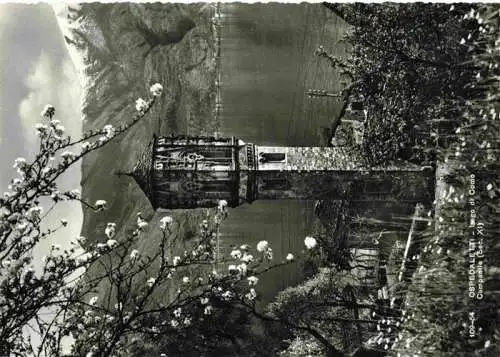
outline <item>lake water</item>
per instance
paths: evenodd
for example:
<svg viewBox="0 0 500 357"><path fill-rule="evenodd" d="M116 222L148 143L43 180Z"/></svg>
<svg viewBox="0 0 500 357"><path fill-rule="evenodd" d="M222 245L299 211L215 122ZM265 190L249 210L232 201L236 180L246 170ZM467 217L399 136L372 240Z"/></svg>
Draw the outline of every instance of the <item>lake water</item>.
<svg viewBox="0 0 500 357"><path fill-rule="evenodd" d="M235 136L245 141L263 145L296 146L321 146L320 127L329 125L331 119L340 109L340 102L332 99L310 98L304 93L309 89L324 89L336 92L340 87L338 75L325 60L314 55L315 50L320 44L337 55L345 52L345 45L339 42L346 27L345 23L319 4L222 4L222 79L221 92L223 108L221 114L221 136ZM310 234L315 217L313 211L314 201L259 201L230 210L230 218L225 222L222 232L222 245L227 246L248 243L254 245L261 240L269 241L274 251L276 260L284 259L288 252L300 253L304 246L302 241L306 235ZM264 278L262 294L266 300L283 288L299 281L301 271L297 267L273 271Z"/></svg>

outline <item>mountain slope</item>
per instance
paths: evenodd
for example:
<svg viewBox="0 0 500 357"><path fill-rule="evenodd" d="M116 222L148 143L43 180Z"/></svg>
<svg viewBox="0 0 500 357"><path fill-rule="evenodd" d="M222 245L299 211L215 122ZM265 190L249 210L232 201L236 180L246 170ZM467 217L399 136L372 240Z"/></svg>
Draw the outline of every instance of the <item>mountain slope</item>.
<svg viewBox="0 0 500 357"><path fill-rule="evenodd" d="M212 113L215 103L216 53L215 38L211 21L214 11L211 4L143 4L125 3L103 4L93 4L53 6L70 53L79 74L83 92L82 103L83 131L102 128L106 124L117 126L131 119L135 111L134 104L136 98L148 96L148 87L156 81L163 84L164 92L147 117L115 142L83 159L81 184L83 199L92 202L98 199L107 200L109 207L107 211L97 214L84 208L82 235L92 240L103 239L104 228L107 222L116 222L119 227L134 223L136 212L142 212L146 218L151 218L154 213L142 192L130 178L116 176L114 171L131 169L154 133L161 135L174 133L211 135L218 129ZM199 211L188 215L175 211L182 231L194 229L189 222Z"/></svg>

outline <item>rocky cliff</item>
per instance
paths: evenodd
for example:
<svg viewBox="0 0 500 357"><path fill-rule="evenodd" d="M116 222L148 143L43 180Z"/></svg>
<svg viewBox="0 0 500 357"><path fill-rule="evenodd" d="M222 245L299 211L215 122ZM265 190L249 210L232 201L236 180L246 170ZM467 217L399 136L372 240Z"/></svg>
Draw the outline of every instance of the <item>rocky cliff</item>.
<svg viewBox="0 0 500 357"><path fill-rule="evenodd" d="M105 199L110 207L103 213L95 213L85 208L82 235L93 240L103 239L104 228L107 222L115 222L122 227L133 224L136 213L141 211L144 217L158 220L162 215L155 215L149 203L142 192L130 178L116 176L115 171L131 169L154 133L161 135L175 133L212 135L219 129L214 114L216 90L217 59L216 30L212 20L216 10L212 4L168 4L152 3L146 4L124 3L104 4L90 3L79 5L54 6L55 12L70 53L78 72L83 90L82 104L83 122L83 131L103 128L107 123L117 126L131 119L135 111L134 103L136 98L149 96L149 86L156 82L163 83L164 92L146 118L131 130L114 142L83 160L81 182L83 199L93 202L98 199ZM200 212L187 215L182 212L175 212L179 228L184 232L195 229L191 223ZM144 246L155 246L150 242Z"/></svg>

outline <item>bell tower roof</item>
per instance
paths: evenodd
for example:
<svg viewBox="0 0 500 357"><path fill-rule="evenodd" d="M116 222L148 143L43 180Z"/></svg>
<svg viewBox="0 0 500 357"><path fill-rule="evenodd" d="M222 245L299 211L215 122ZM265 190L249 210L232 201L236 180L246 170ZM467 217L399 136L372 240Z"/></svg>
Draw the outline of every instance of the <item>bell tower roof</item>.
<svg viewBox="0 0 500 357"><path fill-rule="evenodd" d="M117 175L125 175L130 176L133 178L152 204L154 208L156 208L155 201L155 196L152 181L153 157L154 153L154 149L156 141L156 136L154 136L153 140L147 145L142 154L140 154L136 163L131 171L127 172L118 172Z"/></svg>
<svg viewBox="0 0 500 357"><path fill-rule="evenodd" d="M116 174L129 176L133 178L147 197L154 209L160 208L171 209L179 209L209 207L216 207L221 199L228 201L229 205L235 206L239 205L239 170L238 158L240 146L245 144L235 138L219 138L200 136L165 136L157 138L156 135L139 156L137 162L130 172L120 172Z"/></svg>

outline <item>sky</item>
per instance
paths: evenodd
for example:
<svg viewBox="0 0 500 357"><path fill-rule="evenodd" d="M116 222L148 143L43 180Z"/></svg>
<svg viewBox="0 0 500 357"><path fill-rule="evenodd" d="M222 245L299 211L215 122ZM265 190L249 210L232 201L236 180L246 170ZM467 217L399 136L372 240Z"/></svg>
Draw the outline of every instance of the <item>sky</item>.
<svg viewBox="0 0 500 357"><path fill-rule="evenodd" d="M18 157L30 158L34 156L38 143L34 128L35 124L42 121L40 114L46 104L53 104L56 109L56 119L60 120L72 137L79 137L81 133L80 94L81 92L75 69L70 59L53 11L49 4L16 4L0 3L0 194L6 190L10 180L18 175L12 167L14 159ZM41 257L52 243L68 246L69 241L80 234L82 220L82 213L78 203L63 203L48 216L46 222L47 226L57 226L62 217L70 222L67 227L57 232L53 237L42 244L36 256ZM79 189L80 169L79 164L58 181L63 189Z"/></svg>

